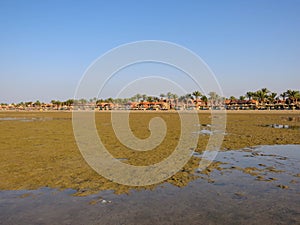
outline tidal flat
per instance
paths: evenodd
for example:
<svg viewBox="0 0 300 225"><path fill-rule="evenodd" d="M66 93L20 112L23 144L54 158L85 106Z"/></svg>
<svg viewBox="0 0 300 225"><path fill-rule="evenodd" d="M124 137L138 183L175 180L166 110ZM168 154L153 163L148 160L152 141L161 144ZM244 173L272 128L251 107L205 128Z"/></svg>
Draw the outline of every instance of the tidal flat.
<svg viewBox="0 0 300 225"><path fill-rule="evenodd" d="M150 224L300 224L300 166L300 115L298 111L240 111L242 112L227 112L226 130L222 131L223 140L218 153L208 167L199 170L199 164L211 136L221 134L213 128L213 118L219 116L204 112L198 112L199 123L190 125L190 136L199 140L193 151L190 160L174 175L159 183L146 186L130 186L118 184L107 179L97 173L87 164L77 146L72 127L72 112L0 112L0 224ZM110 153L121 162L132 165L145 166L159 162L171 155L180 139L180 118L176 112L131 112L129 118L130 129L137 138L144 139L150 136L149 121L157 116L164 120L167 128L166 135L160 145L149 151L133 151L120 142L115 135L111 122L111 112L95 112L96 130L102 142Z"/></svg>
<svg viewBox="0 0 300 225"><path fill-rule="evenodd" d="M72 189L76 191L73 195L87 195L97 193L104 190L111 190L118 194L129 193L130 190L147 189L154 189L157 185L150 185L142 187L133 187L114 183L95 172L84 160L76 144L72 127L72 112L0 112L0 175L1 179L0 190L34 190L40 188ZM226 132L220 149L221 151L241 149L247 147L267 145L300 144L300 130L295 128L300 127L300 113L296 111L244 111L240 112L227 112ZM167 133L162 143L156 148L150 151L139 152L129 149L118 140L111 125L111 112L95 112L95 118L98 134L105 146L114 157L124 161L129 164L140 166L149 165L159 162L170 155L178 143L180 134L180 118L176 112L131 112L129 118L130 128L135 136L142 139L147 138L150 134L148 127L149 121L155 117L160 117L165 121L167 128ZM182 187L186 186L189 182L202 177L199 173L195 173L201 157L196 157L197 153L201 154L205 149L210 136L209 131L213 116L208 112L199 112L199 124L195 124L191 133L199 132L198 144L194 155L182 169L165 181L175 186ZM205 170L200 173L209 173L212 170L219 167L220 162L215 161ZM284 125L277 128L274 124ZM289 126L296 129L288 129Z"/></svg>

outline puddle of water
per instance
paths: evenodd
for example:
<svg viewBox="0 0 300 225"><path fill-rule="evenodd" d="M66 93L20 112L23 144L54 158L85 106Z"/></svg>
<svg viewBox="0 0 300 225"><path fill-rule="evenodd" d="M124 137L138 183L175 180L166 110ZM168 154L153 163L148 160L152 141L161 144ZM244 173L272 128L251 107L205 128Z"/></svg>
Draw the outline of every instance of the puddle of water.
<svg viewBox="0 0 300 225"><path fill-rule="evenodd" d="M193 134L206 135L221 134L226 135L228 134L220 130L213 130L213 131L211 130L204 129L197 131L191 133Z"/></svg>
<svg viewBox="0 0 300 225"><path fill-rule="evenodd" d="M128 161L128 158L115 158L118 159L120 161Z"/></svg>
<svg viewBox="0 0 300 225"><path fill-rule="evenodd" d="M276 124L271 124L269 125L261 125L264 127L268 127L280 129L289 129L296 130L300 130L300 126L292 125Z"/></svg>
<svg viewBox="0 0 300 225"><path fill-rule="evenodd" d="M71 118L59 118L43 117L31 117L33 118L27 117L0 117L0 121L17 121L26 122L41 121L58 120L71 120Z"/></svg>
<svg viewBox="0 0 300 225"><path fill-rule="evenodd" d="M18 121L27 122L34 121L34 118L21 118L15 117L17 118L11 117L2 117L1 119L0 117L0 121Z"/></svg>
<svg viewBox="0 0 300 225"><path fill-rule="evenodd" d="M197 134L210 135L214 133L210 130L202 129L202 130L195 132L192 133Z"/></svg>
<svg viewBox="0 0 300 225"><path fill-rule="evenodd" d="M225 163L220 165L220 169L216 169L207 175L196 173L204 179L197 179L184 188L179 188L167 183L161 185L154 190L138 191L132 191L130 195L116 195L111 191L105 191L85 197L75 197L70 195L75 192L71 190L61 191L50 189L41 189L33 191L0 191L0 223L7 224L143 224L300 224L300 145L282 145L278 146L264 146L233 151L219 152L215 160ZM256 176L248 172L255 172L260 173ZM193 154L198 157L202 155L198 153ZM258 179L258 175L266 179Z"/></svg>
<svg viewBox="0 0 300 225"><path fill-rule="evenodd" d="M226 135L228 134L221 130L216 129L219 127L217 127L213 125L213 126L210 124L196 124L195 126L202 128L201 130L195 131L191 133L193 134L206 135L221 134Z"/></svg>
<svg viewBox="0 0 300 225"><path fill-rule="evenodd" d="M202 127L200 126L205 127L211 127L211 124L198 124L194 126Z"/></svg>

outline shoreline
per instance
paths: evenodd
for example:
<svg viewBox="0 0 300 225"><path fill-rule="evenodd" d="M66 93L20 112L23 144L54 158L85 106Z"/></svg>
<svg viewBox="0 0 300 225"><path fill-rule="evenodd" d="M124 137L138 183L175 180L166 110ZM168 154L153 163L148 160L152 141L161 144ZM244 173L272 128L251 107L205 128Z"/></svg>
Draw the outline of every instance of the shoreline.
<svg viewBox="0 0 300 225"><path fill-rule="evenodd" d="M74 110L75 111L67 110L49 110L45 111L33 110L26 110L22 111L14 110L0 110L0 114L3 113L56 113L65 113L82 112L86 112L105 113L109 113L113 112L126 113L130 112L131 113L158 113L156 114L165 113L194 113L203 114L218 113L218 112L230 114L246 114L250 113L257 114L299 114L300 116L300 110L177 110L179 111L173 110L156 110L158 111L152 110L107 110L87 111L89 110L84 111L84 110L80 111Z"/></svg>

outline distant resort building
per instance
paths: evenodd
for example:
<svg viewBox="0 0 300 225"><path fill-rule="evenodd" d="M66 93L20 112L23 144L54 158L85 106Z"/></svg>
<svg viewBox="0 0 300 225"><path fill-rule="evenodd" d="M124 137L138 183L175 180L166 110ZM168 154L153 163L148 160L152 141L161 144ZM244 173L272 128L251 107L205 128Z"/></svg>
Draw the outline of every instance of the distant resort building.
<svg viewBox="0 0 300 225"><path fill-rule="evenodd" d="M99 102L95 102L72 104L67 105L63 103L56 104L50 103L45 103L37 104L33 103L27 104L0 104L0 111L7 111L11 110L20 111L29 111L33 110L44 111L56 111L61 110L65 111L80 110L94 110L98 111L115 110L151 110L155 111L164 110L210 110L215 109L238 110L300 110L300 102L290 102L287 100L282 100L278 99L273 102L268 101L262 102L253 99L247 100L227 99L223 101L218 102L209 100L208 101L204 101L200 99L189 99L182 101L178 101L178 99L161 99L158 101L142 101L138 102L134 101L128 101L127 103Z"/></svg>

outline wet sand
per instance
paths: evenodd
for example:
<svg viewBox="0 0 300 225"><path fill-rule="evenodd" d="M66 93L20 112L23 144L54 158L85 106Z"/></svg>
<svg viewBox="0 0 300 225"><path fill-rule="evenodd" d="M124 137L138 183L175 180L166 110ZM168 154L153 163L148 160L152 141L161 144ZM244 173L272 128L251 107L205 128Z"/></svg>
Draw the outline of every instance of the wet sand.
<svg viewBox="0 0 300 225"><path fill-rule="evenodd" d="M220 152L215 160L222 163L208 174L201 174L207 179L198 179L191 182L182 189L167 183L159 185L155 190L131 191L129 195L116 195L111 191L103 191L97 194L81 197L70 196L77 191L68 189L64 191L46 188L33 191L1 191L0 209L0 224L140 224L300 224L300 218L300 182L300 145L280 145L276 146L264 146L256 148L247 148L235 151Z"/></svg>

